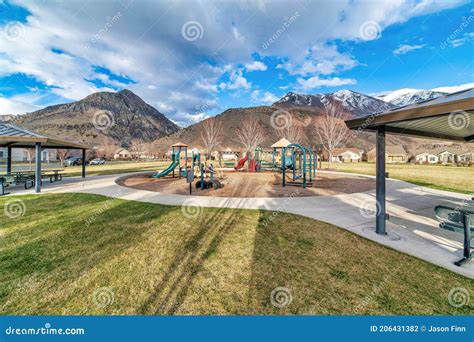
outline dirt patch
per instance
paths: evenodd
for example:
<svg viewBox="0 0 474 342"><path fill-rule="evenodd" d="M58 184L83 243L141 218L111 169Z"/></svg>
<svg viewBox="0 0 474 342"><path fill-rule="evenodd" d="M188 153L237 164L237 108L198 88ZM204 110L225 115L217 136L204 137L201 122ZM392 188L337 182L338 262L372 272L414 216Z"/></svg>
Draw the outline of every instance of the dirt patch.
<svg viewBox="0 0 474 342"><path fill-rule="evenodd" d="M224 172L219 175L219 179L224 186L219 189L209 189L203 190L195 188L195 184L193 184L193 195L223 197L278 197L299 196L316 196L333 195L363 192L375 189L375 181L370 178L339 174L318 173L316 180L313 180L313 187L309 187L305 189L301 186L281 186L281 175L277 173L267 172L252 173L244 172ZM122 179L117 182L120 185L133 188L164 193L189 195L189 186L184 178L179 179L168 177L157 179L151 177L151 174L142 174Z"/></svg>

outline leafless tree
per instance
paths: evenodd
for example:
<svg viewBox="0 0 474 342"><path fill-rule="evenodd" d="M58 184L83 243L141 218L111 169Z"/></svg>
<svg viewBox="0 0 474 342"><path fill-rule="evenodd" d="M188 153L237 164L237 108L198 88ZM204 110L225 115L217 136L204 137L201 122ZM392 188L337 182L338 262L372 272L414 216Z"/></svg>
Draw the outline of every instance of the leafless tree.
<svg viewBox="0 0 474 342"><path fill-rule="evenodd" d="M298 126L294 124L291 124L281 129L276 129L277 135L279 139L285 138L286 139L292 143L296 143L299 144L303 143L306 139L305 133L304 132L301 126Z"/></svg>
<svg viewBox="0 0 474 342"><path fill-rule="evenodd" d="M145 150L145 144L143 140L141 139L134 139L131 141L130 152L132 153L132 157L135 157L138 161L140 158L140 156L144 154Z"/></svg>
<svg viewBox="0 0 474 342"><path fill-rule="evenodd" d="M26 148L24 149L26 156L26 158L29 163L29 170L32 170L32 166L33 160L35 157L35 148Z"/></svg>
<svg viewBox="0 0 474 342"><path fill-rule="evenodd" d="M326 106L321 115L315 122L315 126L316 134L319 140L319 142L328 153L328 167L330 167L332 162L333 150L349 138L351 134L344 122L349 116L347 112L345 112L340 104L331 104Z"/></svg>
<svg viewBox="0 0 474 342"><path fill-rule="evenodd" d="M203 122L201 133L201 139L204 147L207 151L207 157L209 161L213 151L222 143L224 135L223 127L221 121L216 118L209 118Z"/></svg>
<svg viewBox="0 0 474 342"><path fill-rule="evenodd" d="M237 128L236 133L237 137L240 141L244 147L246 153L250 153L249 154L252 158L254 150L266 139L266 134L264 128L256 118L252 118L251 116L247 116L242 122L240 126Z"/></svg>
<svg viewBox="0 0 474 342"><path fill-rule="evenodd" d="M64 162L69 153L69 150L65 149L57 149L57 156L59 159L61 167L62 166L64 165Z"/></svg>
<svg viewBox="0 0 474 342"><path fill-rule="evenodd" d="M106 137L100 146L100 147L104 152L106 158L112 159L114 155L114 154L118 147L117 146L112 140Z"/></svg>

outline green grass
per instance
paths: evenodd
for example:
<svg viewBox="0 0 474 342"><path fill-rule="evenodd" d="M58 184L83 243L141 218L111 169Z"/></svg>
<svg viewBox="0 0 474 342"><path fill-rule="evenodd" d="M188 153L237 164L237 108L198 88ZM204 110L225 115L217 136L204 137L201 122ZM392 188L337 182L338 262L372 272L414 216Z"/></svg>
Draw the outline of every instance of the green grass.
<svg viewBox="0 0 474 342"><path fill-rule="evenodd" d="M446 165L435 165L391 164L387 164L386 167L389 174L390 178L398 179L422 186L438 189L468 194L474 193L474 167L461 167ZM331 169L343 172L350 172L371 175L375 175L375 163L331 163ZM322 162L323 169L328 167L327 162Z"/></svg>
<svg viewBox="0 0 474 342"><path fill-rule="evenodd" d="M26 210L23 216L14 219L6 216L4 210L0 210L0 309L3 314L159 314L418 314L472 314L472 304L457 308L448 304L448 293L452 288L461 287L473 291L474 281L415 258L390 249L331 225L294 215L253 210L217 209L200 209L196 217L187 218L180 207L127 201L86 194L48 194L0 198L0 207L14 199L23 200ZM293 302L282 308L271 305L270 294L276 287L287 287L291 292ZM94 293L104 288L114 293L113 303L100 300L112 297L100 297L98 302L110 304L102 308L94 303Z"/></svg>

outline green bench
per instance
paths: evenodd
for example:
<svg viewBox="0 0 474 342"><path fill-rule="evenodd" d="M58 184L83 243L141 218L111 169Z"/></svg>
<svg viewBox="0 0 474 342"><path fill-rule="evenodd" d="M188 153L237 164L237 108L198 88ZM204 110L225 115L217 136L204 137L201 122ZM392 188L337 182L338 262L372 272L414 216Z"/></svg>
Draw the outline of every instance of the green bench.
<svg viewBox="0 0 474 342"><path fill-rule="evenodd" d="M440 205L435 207L435 214L438 220L441 222L439 226L440 228L464 234L463 254L463 258L455 262L455 265L459 266L472 259L471 246L472 233L474 232L474 200L472 201L468 201L464 204L457 207L452 207L445 205Z"/></svg>

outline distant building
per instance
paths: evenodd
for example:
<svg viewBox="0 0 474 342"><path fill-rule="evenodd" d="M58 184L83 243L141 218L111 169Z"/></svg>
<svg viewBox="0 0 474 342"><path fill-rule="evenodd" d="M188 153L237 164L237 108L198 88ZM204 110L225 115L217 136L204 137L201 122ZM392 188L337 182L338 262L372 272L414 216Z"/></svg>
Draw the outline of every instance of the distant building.
<svg viewBox="0 0 474 342"><path fill-rule="evenodd" d="M237 154L232 149L228 147L228 148L223 151L222 154L222 159L225 160L236 160L237 158Z"/></svg>
<svg viewBox="0 0 474 342"><path fill-rule="evenodd" d="M335 162L361 162L364 151L360 149L356 148L350 148L347 147L343 148L335 148L333 151L332 161Z"/></svg>
<svg viewBox="0 0 474 342"><path fill-rule="evenodd" d="M451 164L459 162L471 162L473 152L462 151L458 149L450 147L438 147L438 148L418 150L413 153L413 160L417 163L423 163L432 164L436 163L447 164Z"/></svg>
<svg viewBox="0 0 474 342"><path fill-rule="evenodd" d="M385 158L387 163L406 163L408 160L408 156L403 146L399 145L387 145L386 148ZM369 162L375 162L376 158L376 149L374 148L367 153L367 157Z"/></svg>
<svg viewBox="0 0 474 342"><path fill-rule="evenodd" d="M474 163L474 152L471 151L471 152L464 153L459 155L458 158L459 158L459 162L466 163Z"/></svg>
<svg viewBox="0 0 474 342"><path fill-rule="evenodd" d="M14 148L12 151L12 162L29 162L30 158L34 160L35 156L34 149L30 149ZM42 158L42 162L48 163L57 160L57 149L44 149L41 153ZM7 147L0 147L0 160L6 160L8 152Z"/></svg>
<svg viewBox="0 0 474 342"><path fill-rule="evenodd" d="M425 164L431 164L438 163L439 161L439 159L437 155L430 152L421 152L414 155L414 160L416 163Z"/></svg>
<svg viewBox="0 0 474 342"><path fill-rule="evenodd" d="M127 150L124 148L120 148L114 152L114 159L130 159L132 158L132 154Z"/></svg>

